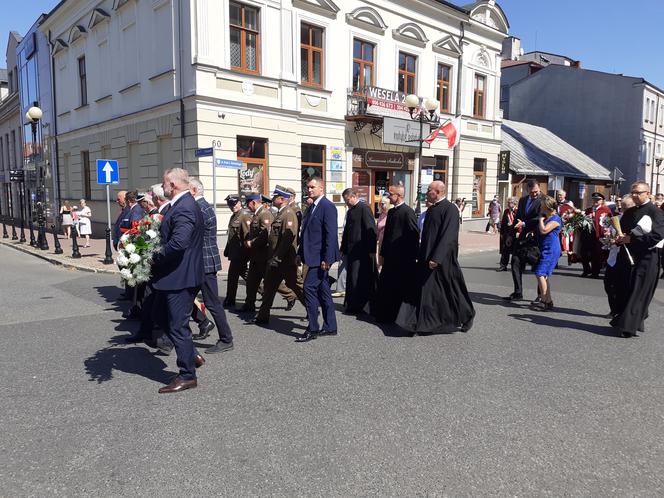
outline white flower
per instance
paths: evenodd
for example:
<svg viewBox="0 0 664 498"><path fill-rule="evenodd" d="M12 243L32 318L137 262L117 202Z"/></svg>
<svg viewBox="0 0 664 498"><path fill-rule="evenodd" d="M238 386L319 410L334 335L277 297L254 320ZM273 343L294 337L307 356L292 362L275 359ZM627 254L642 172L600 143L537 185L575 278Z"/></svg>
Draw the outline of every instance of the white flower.
<svg viewBox="0 0 664 498"><path fill-rule="evenodd" d="M141 261L141 256L136 253L132 253L129 257L129 261L131 264L135 264Z"/></svg>
<svg viewBox="0 0 664 498"><path fill-rule="evenodd" d="M126 269L122 269L120 273L121 277L125 279L126 280L128 280L132 278L132 274L130 270L125 268Z"/></svg>
<svg viewBox="0 0 664 498"><path fill-rule="evenodd" d="M151 239L154 239L156 236L157 238L157 233L155 230L149 229L151 230L147 230L145 234Z"/></svg>
<svg viewBox="0 0 664 498"><path fill-rule="evenodd" d="M129 239L130 236L127 232L120 237L120 241L123 242L124 242L128 239Z"/></svg>
<svg viewBox="0 0 664 498"><path fill-rule="evenodd" d="M136 249L136 246L133 244L127 244L129 245L125 246L125 251L129 254L135 253Z"/></svg>
<svg viewBox="0 0 664 498"><path fill-rule="evenodd" d="M129 263L129 259L123 254L119 254L116 259L117 264L122 267L126 267Z"/></svg>

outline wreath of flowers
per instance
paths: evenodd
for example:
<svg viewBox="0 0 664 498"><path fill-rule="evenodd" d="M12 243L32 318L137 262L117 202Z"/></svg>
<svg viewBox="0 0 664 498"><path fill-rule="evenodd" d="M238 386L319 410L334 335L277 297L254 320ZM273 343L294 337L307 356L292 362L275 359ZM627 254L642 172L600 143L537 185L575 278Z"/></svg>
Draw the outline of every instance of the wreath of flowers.
<svg viewBox="0 0 664 498"><path fill-rule="evenodd" d="M564 221L563 228L565 234L568 235L576 231L581 231L592 232L593 228L592 218L588 216L581 212L577 212L569 215L564 216L563 221Z"/></svg>
<svg viewBox="0 0 664 498"><path fill-rule="evenodd" d="M133 287L150 280L151 276L151 267L154 254L159 251L161 244L159 233L159 227L161 223L162 215L156 214L147 216L139 221L132 222L132 227L120 237L120 243L121 247L116 258L116 262L121 269L120 276L129 286Z"/></svg>

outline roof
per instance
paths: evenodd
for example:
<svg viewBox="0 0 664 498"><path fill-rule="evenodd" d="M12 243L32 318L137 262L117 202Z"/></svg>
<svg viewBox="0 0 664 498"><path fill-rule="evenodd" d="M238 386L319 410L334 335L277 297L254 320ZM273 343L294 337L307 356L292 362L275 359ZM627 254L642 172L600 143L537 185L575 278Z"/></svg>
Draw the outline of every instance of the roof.
<svg viewBox="0 0 664 498"><path fill-rule="evenodd" d="M582 178L597 180L611 180L611 172L606 168L556 135L544 128L521 122L504 120L502 126L502 145L501 150L510 150L510 169L514 172L520 174L559 176Z"/></svg>
<svg viewBox="0 0 664 498"><path fill-rule="evenodd" d="M523 65L530 65L538 67L545 67L540 64L536 62L532 61L512 60L508 60L506 59L501 61L501 68L505 68L514 66Z"/></svg>

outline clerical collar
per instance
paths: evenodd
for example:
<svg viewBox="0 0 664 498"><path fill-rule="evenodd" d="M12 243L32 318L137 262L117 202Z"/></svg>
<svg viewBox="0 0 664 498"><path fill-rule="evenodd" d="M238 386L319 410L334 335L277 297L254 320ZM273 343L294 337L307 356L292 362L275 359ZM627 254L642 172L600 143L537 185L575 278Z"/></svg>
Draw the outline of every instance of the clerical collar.
<svg viewBox="0 0 664 498"><path fill-rule="evenodd" d="M441 202L446 199L446 196L445 196L440 199L436 201L434 205L436 205L440 203Z"/></svg>
<svg viewBox="0 0 664 498"><path fill-rule="evenodd" d="M638 206L636 207L640 207L639 208L644 206L648 204L649 202L650 204L650 199L646 200L645 202Z"/></svg>
<svg viewBox="0 0 664 498"><path fill-rule="evenodd" d="M394 208L397 208L404 204L404 201L399 202L401 203L395 204Z"/></svg>

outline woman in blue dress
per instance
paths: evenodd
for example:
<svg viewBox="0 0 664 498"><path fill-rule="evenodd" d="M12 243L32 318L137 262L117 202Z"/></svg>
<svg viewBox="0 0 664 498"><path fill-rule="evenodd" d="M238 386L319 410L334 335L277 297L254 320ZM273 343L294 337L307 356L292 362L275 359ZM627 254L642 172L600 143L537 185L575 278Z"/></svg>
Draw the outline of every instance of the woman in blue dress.
<svg viewBox="0 0 664 498"><path fill-rule="evenodd" d="M539 224L539 237L540 259L534 269L538 284L538 294L540 298L531 304L531 309L538 311L547 311L553 309L553 302L551 296L550 277L557 264L561 254L561 249L559 237L562 224L561 218L557 215L557 202L551 197L545 196L541 202Z"/></svg>

